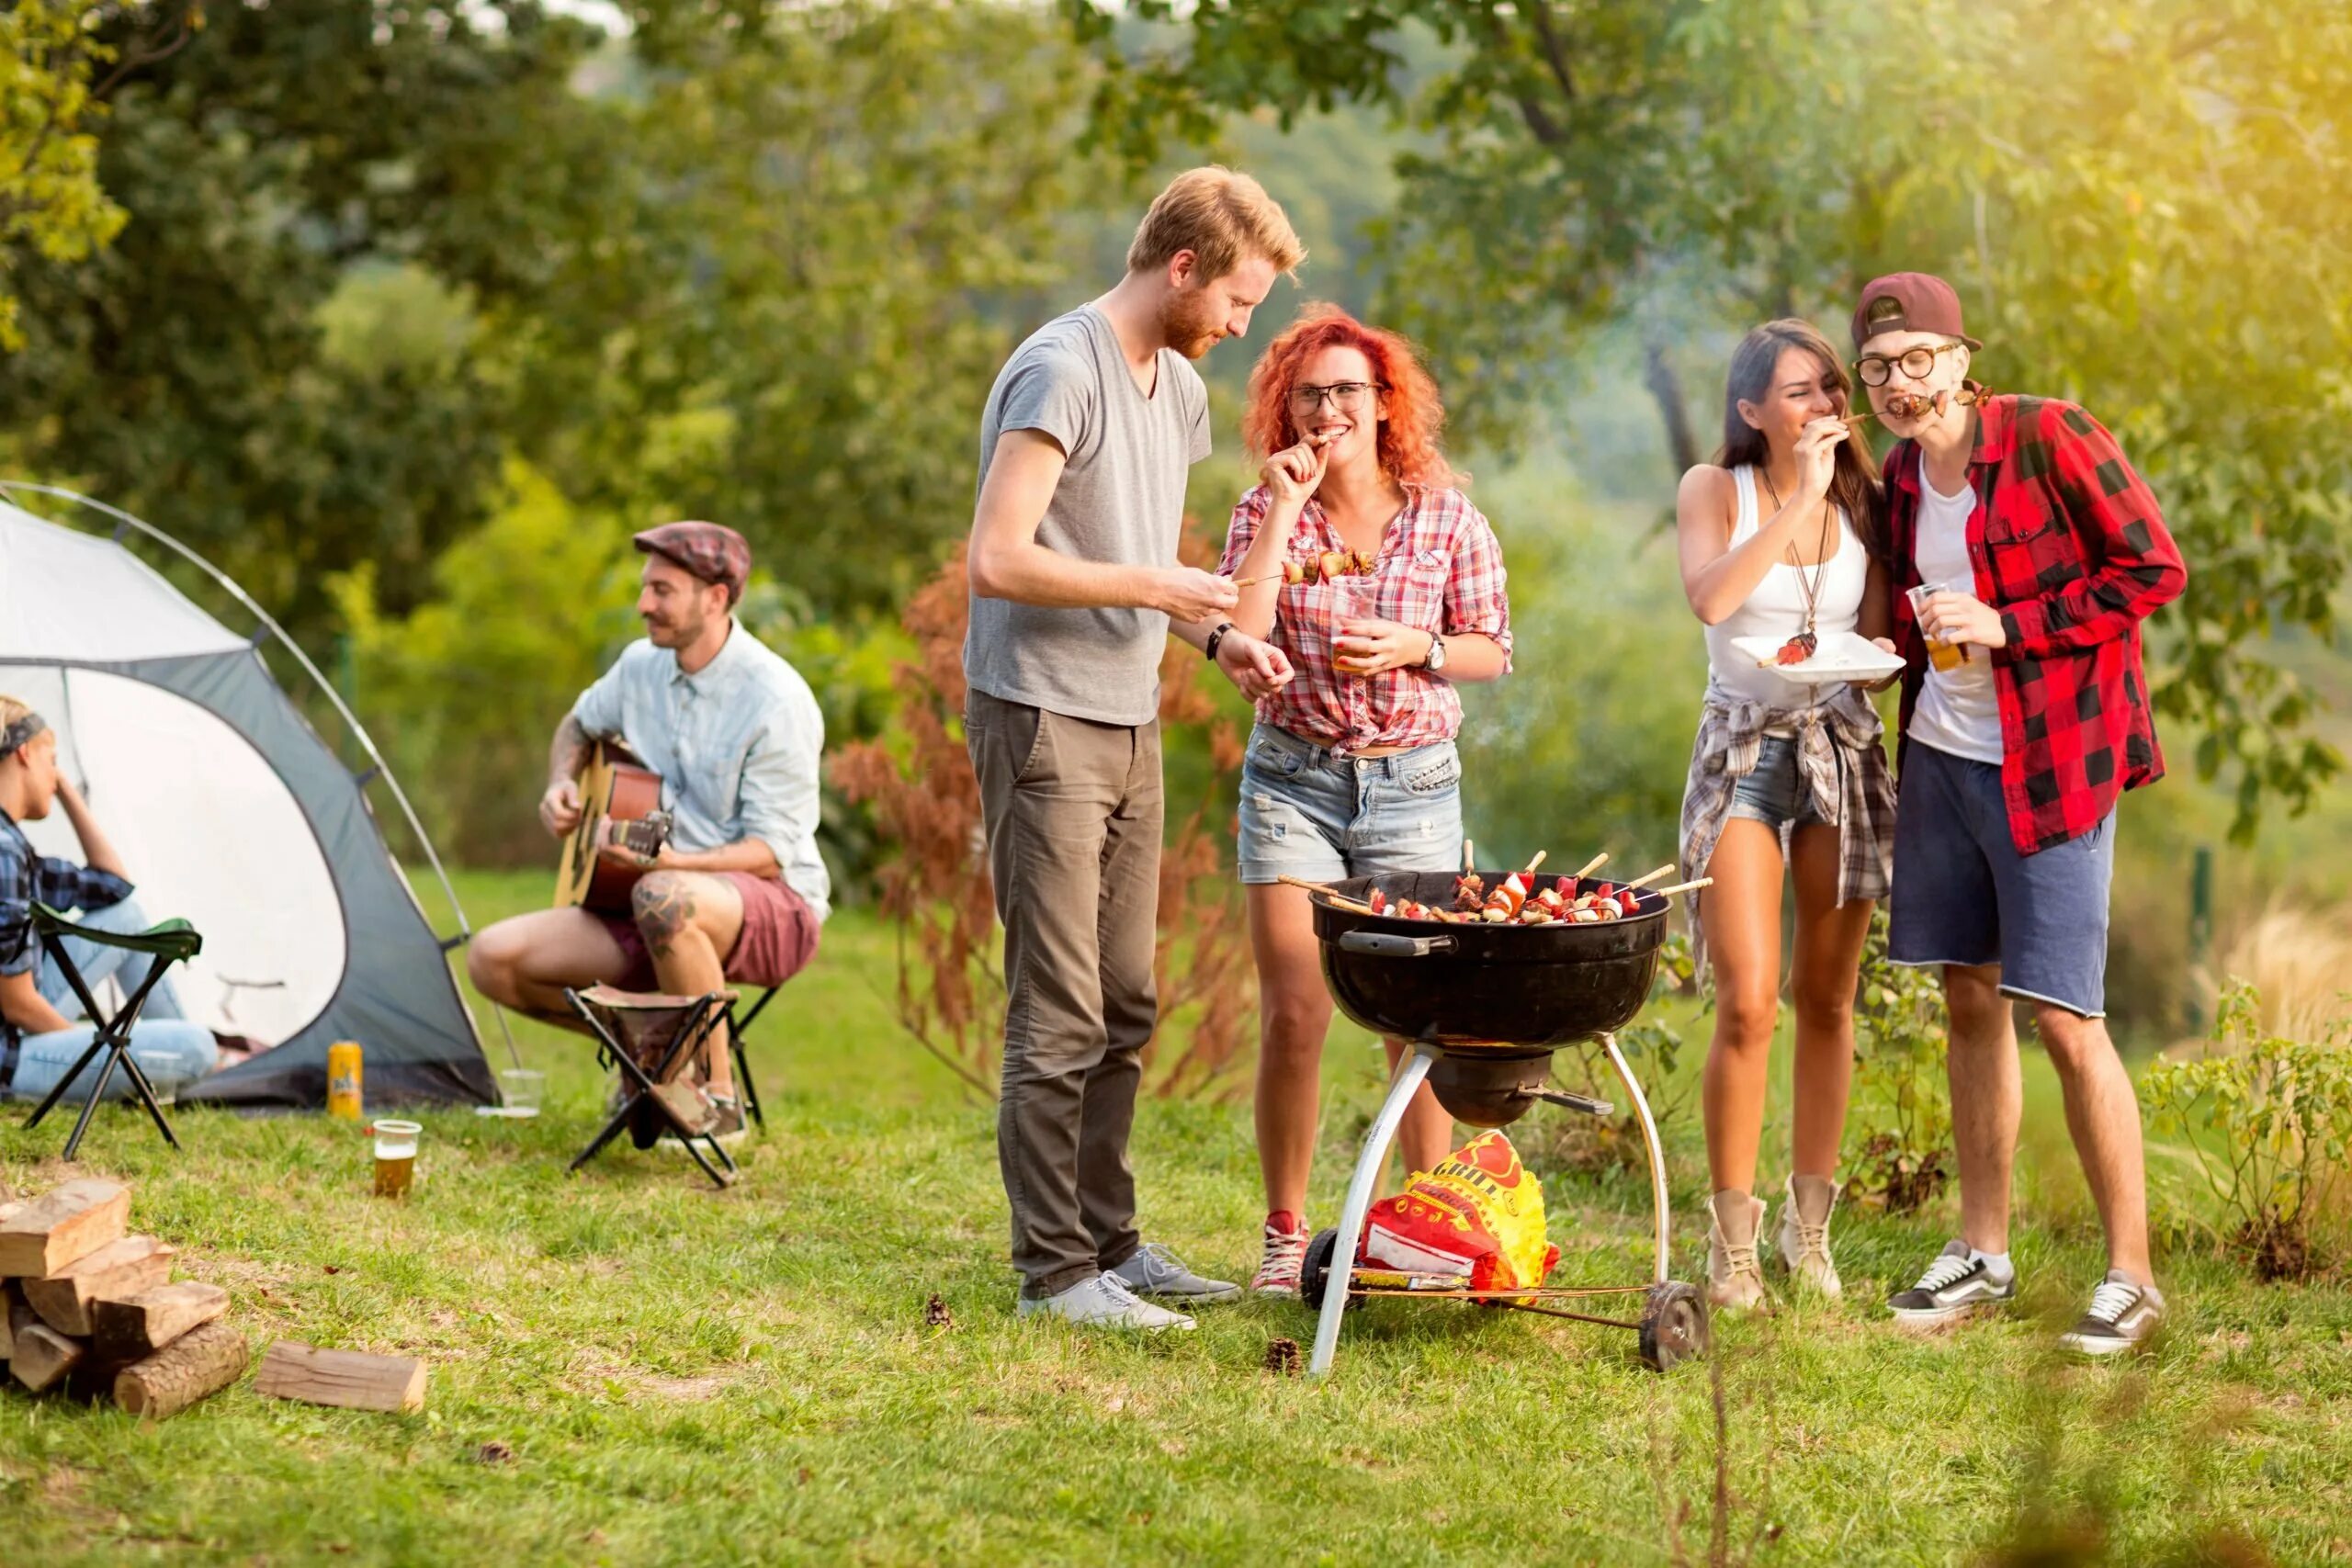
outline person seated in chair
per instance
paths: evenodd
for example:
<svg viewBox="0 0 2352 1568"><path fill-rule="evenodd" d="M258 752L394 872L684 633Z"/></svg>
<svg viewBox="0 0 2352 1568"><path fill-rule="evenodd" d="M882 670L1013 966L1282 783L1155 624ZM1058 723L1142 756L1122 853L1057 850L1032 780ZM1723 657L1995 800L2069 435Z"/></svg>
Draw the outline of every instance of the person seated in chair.
<svg viewBox="0 0 2352 1568"><path fill-rule="evenodd" d="M567 908L513 917L480 931L469 947L469 972L481 994L551 1022L582 1029L561 993L599 984L697 998L731 982L770 987L790 978L812 958L829 907L829 876L816 846L823 728L820 708L803 677L737 621L732 612L750 572L750 547L735 530L705 522L673 522L634 536L645 558L637 609L648 630L580 697L555 734L539 815L551 835L568 835L582 818L578 779L597 739L617 740L662 779L662 806L673 820L667 843L650 857L616 845L600 852L609 863L642 871L625 917ZM707 1117L702 1128L728 1142L743 1131L723 1031L713 1035L703 1063Z"/></svg>
<svg viewBox="0 0 2352 1568"><path fill-rule="evenodd" d="M115 933L143 932L152 922L137 905L122 863L75 786L60 773L57 735L26 703L0 695L0 1096L41 1100L72 1069L97 1035L60 964L44 949L31 924L36 902L73 916L78 925ZM220 1052L210 1032L187 1020L168 976L150 989L131 1032L130 1054L160 1100L212 1070ZM62 943L84 981L94 989L111 976L126 993L137 990L152 959L128 950L67 936ZM17 824L45 818L60 804L77 838L87 863L38 854ZM91 1060L66 1091L66 1099L78 1104L104 1067L104 1055ZM128 1074L119 1069L107 1080L107 1099L127 1098L133 1091Z"/></svg>

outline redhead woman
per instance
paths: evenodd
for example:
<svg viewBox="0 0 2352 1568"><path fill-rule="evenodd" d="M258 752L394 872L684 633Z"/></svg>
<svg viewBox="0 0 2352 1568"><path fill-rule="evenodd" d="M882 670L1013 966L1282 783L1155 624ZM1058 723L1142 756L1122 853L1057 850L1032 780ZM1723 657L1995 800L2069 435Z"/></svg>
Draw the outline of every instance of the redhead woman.
<svg viewBox="0 0 2352 1568"><path fill-rule="evenodd" d="M1681 814L1681 864L1687 877L1713 877L1696 909L1702 961L1713 963L1717 1013L1702 1095L1713 1187L1707 1288L1713 1303L1737 1311L1767 1303L1759 1257L1768 1204L1752 1196L1781 984L1783 882L1793 885L1795 1054L1792 1163L1771 1251L1794 1280L1833 1296L1841 1289L1827 1239L1853 1056L1852 1001L1873 902L1888 890L1894 796L1876 713L1855 687L1799 685L1732 648L1734 637L1767 636L1776 646L1804 632L1884 637L1890 615L1880 552L1882 498L1845 422L1850 386L1834 349L1810 324L1783 319L1753 329L1736 350L1727 381L1723 452L1685 474L1678 499L1679 560L1687 598L1704 628L1711 671Z"/></svg>
<svg viewBox="0 0 2352 1568"><path fill-rule="evenodd" d="M1438 441L1444 413L1435 386L1407 341L1322 305L1312 308L1271 344L1252 374L1244 433L1252 452L1264 455L1261 481L1235 506L1221 570L1248 582L1231 616L1240 630L1280 645L1296 673L1287 686L1259 703L1240 784L1238 863L1247 892L1262 1014L1255 1116L1268 1211L1254 1291L1295 1295L1306 1239L1306 1192L1317 1128L1320 1055L1331 1015L1306 892L1278 882L1285 874L1317 882L1379 873L1455 870L1461 844L1458 682L1494 681L1509 671L1510 642L1504 569L1497 538L1445 461ZM1449 1152L1452 1123L1425 1086L1410 1106L1397 1137L1408 1168L1430 1169ZM1385 1042L1392 1071L1404 1047Z"/></svg>

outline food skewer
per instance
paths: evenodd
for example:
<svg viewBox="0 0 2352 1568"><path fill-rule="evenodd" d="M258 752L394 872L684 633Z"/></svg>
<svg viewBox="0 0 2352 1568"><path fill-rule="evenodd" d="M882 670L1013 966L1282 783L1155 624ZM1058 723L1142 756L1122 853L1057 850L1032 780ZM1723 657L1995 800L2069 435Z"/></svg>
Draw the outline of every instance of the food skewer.
<svg viewBox="0 0 2352 1568"><path fill-rule="evenodd" d="M1367 904L1340 894L1329 886L1286 874L1279 875L1279 881L1283 884L1326 895L1336 906L1355 913L1376 915L1383 913Z"/></svg>
<svg viewBox="0 0 2352 1568"><path fill-rule="evenodd" d="M1547 857L1548 852L1539 850L1522 872L1521 875L1532 875Z"/></svg>
<svg viewBox="0 0 2352 1568"><path fill-rule="evenodd" d="M1606 851L1598 854L1583 867L1574 874L1572 881L1580 882L1586 878L1610 859L1610 855Z"/></svg>
<svg viewBox="0 0 2352 1568"><path fill-rule="evenodd" d="M1475 861L1473 841L1469 837L1465 837L1463 847L1463 871L1465 875L1475 870Z"/></svg>
<svg viewBox="0 0 2352 1568"><path fill-rule="evenodd" d="M1665 897L1711 886L1713 881L1713 877L1702 877L1662 888L1648 890L1653 896Z"/></svg>
<svg viewBox="0 0 2352 1568"><path fill-rule="evenodd" d="M1651 883L1675 870L1675 863L1667 863L1632 882L1623 885L1621 890L1640 890L1647 888Z"/></svg>

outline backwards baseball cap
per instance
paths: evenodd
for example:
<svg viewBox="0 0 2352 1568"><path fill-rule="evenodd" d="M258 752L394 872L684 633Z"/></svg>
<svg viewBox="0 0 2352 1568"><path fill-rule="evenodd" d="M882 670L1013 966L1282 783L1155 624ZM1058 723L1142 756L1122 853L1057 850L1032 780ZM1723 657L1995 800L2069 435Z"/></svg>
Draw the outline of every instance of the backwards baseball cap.
<svg viewBox="0 0 2352 1568"><path fill-rule="evenodd" d="M736 531L724 525L704 521L677 521L634 534L633 542L639 552L661 556L704 582L726 587L730 607L740 600L750 572L751 554L747 541Z"/></svg>
<svg viewBox="0 0 2352 1568"><path fill-rule="evenodd" d="M1858 351L1872 337L1883 333L1908 331L1928 333L1959 339L1972 351L1981 350L1983 344L1964 333L1960 299L1951 286L1940 277L1922 273L1905 272L1879 276L1864 288L1851 321L1853 341Z"/></svg>

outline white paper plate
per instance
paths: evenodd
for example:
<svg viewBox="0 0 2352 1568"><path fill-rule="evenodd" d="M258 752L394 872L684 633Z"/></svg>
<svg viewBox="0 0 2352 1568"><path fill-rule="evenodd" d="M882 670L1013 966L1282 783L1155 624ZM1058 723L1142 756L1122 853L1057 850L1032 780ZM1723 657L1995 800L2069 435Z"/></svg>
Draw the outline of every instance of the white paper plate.
<svg viewBox="0 0 2352 1568"><path fill-rule="evenodd" d="M1758 662L1770 673L1797 684L1822 685L1858 681L1875 681L1902 671L1904 662L1852 631L1821 634L1818 648L1812 658L1796 665L1780 666L1770 662L1786 639L1759 637L1737 637L1731 642L1735 651Z"/></svg>

